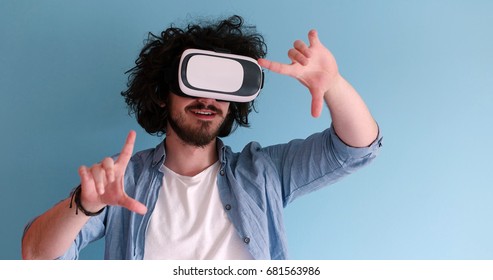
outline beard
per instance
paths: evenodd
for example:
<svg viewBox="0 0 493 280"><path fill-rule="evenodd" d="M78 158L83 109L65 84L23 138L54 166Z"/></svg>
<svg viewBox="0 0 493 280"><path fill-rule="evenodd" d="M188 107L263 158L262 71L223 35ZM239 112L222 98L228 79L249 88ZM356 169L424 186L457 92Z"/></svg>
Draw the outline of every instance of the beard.
<svg viewBox="0 0 493 280"><path fill-rule="evenodd" d="M211 121L204 121L198 120L199 123L189 124L186 121L186 117L184 113L179 113L175 114L171 113L168 117L168 123L180 139L186 144L203 148L217 138L224 122L224 117L221 122L214 127L215 123ZM208 109L214 111L217 116L222 116L222 111L214 106L206 106L202 104L197 104L186 107L185 111L189 111L192 109Z"/></svg>

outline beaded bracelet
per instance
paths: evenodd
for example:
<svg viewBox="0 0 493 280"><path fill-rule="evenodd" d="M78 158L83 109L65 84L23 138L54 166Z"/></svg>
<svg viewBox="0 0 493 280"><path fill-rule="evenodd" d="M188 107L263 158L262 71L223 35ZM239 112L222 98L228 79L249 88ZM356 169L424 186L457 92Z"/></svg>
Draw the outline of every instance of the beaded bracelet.
<svg viewBox="0 0 493 280"><path fill-rule="evenodd" d="M81 185L79 185L72 193L69 208L72 208L72 202L74 202L77 207L76 208L76 215L78 215L78 210L79 210L87 216L93 217L91 216L96 216L102 213L105 208L105 207L96 212L91 212L85 209L84 208L81 203L80 199L81 193Z"/></svg>

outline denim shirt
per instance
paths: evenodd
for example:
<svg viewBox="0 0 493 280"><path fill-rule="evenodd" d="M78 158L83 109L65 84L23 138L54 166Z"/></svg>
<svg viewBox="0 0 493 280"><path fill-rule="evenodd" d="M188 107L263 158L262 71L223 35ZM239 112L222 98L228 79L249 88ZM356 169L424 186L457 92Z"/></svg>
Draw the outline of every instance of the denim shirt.
<svg viewBox="0 0 493 280"><path fill-rule="evenodd" d="M348 146L341 141L332 127L322 132L314 134L303 140L297 139L285 144L262 147L256 142L248 143L241 152L234 152L218 138L217 148L221 166L217 179L220 196L224 209L239 235L248 248L254 259L288 259L287 243L283 219L283 208L298 197L331 184L369 163L377 154L381 146L382 139L379 132L378 138L367 148L355 148ZM124 181L127 194L148 206L148 212L143 216L117 206L107 206L103 213L90 219L83 228L70 248L60 259L78 259L80 250L93 241L105 237L105 259L143 259L146 231L158 197L159 190L163 183L163 165L165 157L164 141L154 148L136 153L131 159L127 167Z"/></svg>

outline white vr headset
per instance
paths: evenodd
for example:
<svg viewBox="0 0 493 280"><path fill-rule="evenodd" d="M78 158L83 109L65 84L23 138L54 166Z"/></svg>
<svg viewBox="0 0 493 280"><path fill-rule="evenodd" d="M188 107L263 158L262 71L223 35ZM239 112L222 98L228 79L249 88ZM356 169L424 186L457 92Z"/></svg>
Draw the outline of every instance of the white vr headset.
<svg viewBox="0 0 493 280"><path fill-rule="evenodd" d="M234 102L249 102L256 98L263 86L263 73L262 69L255 59L246 56L196 49L188 49L183 52L180 61L178 71L178 81L180 90L186 95L193 97L201 97Z"/></svg>

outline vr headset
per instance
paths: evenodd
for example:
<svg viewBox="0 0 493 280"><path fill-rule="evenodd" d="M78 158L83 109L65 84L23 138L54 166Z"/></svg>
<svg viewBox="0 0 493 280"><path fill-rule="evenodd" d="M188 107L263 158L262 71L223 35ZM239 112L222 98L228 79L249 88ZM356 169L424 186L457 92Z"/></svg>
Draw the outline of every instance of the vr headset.
<svg viewBox="0 0 493 280"><path fill-rule="evenodd" d="M196 49L188 49L183 52L180 60L178 70L178 81L179 87L183 94L192 97L201 97L234 102L249 102L256 98L263 86L264 74L256 60L246 56Z"/></svg>

